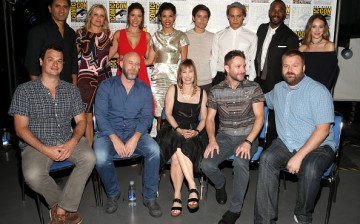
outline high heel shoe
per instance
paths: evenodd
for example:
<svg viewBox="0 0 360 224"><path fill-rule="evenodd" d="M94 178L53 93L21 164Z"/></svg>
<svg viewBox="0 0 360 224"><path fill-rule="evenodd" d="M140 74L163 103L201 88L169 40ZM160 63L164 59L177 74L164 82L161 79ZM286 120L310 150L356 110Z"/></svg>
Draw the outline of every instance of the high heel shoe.
<svg viewBox="0 0 360 224"><path fill-rule="evenodd" d="M197 189L190 189L189 192L189 197L190 197L190 194L195 193L196 193L197 197L195 198L190 198L188 199L187 204L187 205L189 208L189 209L193 210L198 208L199 206L199 193Z"/></svg>
<svg viewBox="0 0 360 224"><path fill-rule="evenodd" d="M172 206L171 209L171 216L175 217L179 216L182 212L182 207L178 206ZM181 204L182 204L182 203L181 199L177 198L174 198L173 201L174 204L175 202ZM172 213L175 211L179 211L179 213L174 213L176 214Z"/></svg>

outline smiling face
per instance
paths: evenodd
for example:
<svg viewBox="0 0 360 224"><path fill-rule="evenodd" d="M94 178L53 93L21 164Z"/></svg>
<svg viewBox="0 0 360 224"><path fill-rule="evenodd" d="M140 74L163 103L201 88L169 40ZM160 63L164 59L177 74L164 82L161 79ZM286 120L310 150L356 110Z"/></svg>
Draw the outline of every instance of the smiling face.
<svg viewBox="0 0 360 224"><path fill-rule="evenodd" d="M106 18L106 12L101 8L97 8L99 7L95 8L94 9L90 15L90 25L96 27L102 27Z"/></svg>
<svg viewBox="0 0 360 224"><path fill-rule="evenodd" d="M42 75L45 76L59 76L62 70L64 62L63 58L63 54L62 52L51 49L48 49L45 54L43 60L42 58L38 59L40 60L40 64L42 67Z"/></svg>
<svg viewBox="0 0 360 224"><path fill-rule="evenodd" d="M324 32L325 28L325 24L324 21L323 21L319 19L315 19L312 24L311 27L311 35L312 39L319 39L323 37Z"/></svg>
<svg viewBox="0 0 360 224"><path fill-rule="evenodd" d="M168 9L164 10L159 16L159 20L160 20L163 27L164 28L172 28L174 24L176 17L176 16L172 10Z"/></svg>
<svg viewBox="0 0 360 224"><path fill-rule="evenodd" d="M193 18L192 18L194 22L196 28L203 30L205 29L207 25L209 20L209 16L207 12L204 10L199 10Z"/></svg>
<svg viewBox="0 0 360 224"><path fill-rule="evenodd" d="M230 27L235 30L241 27L245 18L243 14L241 9L236 7L230 9L228 14L227 17L228 18Z"/></svg>
<svg viewBox="0 0 360 224"><path fill-rule="evenodd" d="M246 64L245 59L239 56L237 56L235 57L229 61L228 65L224 65L226 66L224 67L227 74L227 79L230 79L230 81L242 81L245 79L246 71Z"/></svg>
<svg viewBox="0 0 360 224"><path fill-rule="evenodd" d="M192 85L194 82L195 76L195 72L193 67L191 66L189 66L185 67L185 66L181 68L181 72L180 73L183 86L184 85Z"/></svg>
<svg viewBox="0 0 360 224"><path fill-rule="evenodd" d="M52 19L56 22L65 22L68 16L70 7L67 1L68 0L54 0L52 4L53 5L48 6L48 9L51 15Z"/></svg>
<svg viewBox="0 0 360 224"><path fill-rule="evenodd" d="M285 19L286 17L286 9L284 5L280 2L275 2L273 3L272 3L270 8L269 11L270 26L273 28L275 28L279 26Z"/></svg>
<svg viewBox="0 0 360 224"><path fill-rule="evenodd" d="M143 14L141 10L136 8L132 10L128 15L128 20L129 26L136 27L138 28L142 27L143 21Z"/></svg>

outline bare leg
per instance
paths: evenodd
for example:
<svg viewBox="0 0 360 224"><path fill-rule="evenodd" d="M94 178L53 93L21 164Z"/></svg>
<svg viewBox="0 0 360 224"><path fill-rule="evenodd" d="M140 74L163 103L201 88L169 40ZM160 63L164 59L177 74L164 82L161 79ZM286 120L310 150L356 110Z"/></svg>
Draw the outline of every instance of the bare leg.
<svg viewBox="0 0 360 224"><path fill-rule="evenodd" d="M94 136L93 123L93 114L91 113L86 113L86 125L85 136L87 139L90 146L92 146Z"/></svg>
<svg viewBox="0 0 360 224"><path fill-rule="evenodd" d="M180 148L178 148L175 154L176 154L180 164L181 168L182 171L188 183L189 187L189 189L197 189L194 179L193 172L193 165L189 158L185 156L182 152ZM189 196L189 198L197 198L197 194L195 193L191 193ZM195 202L191 202L190 205L194 205L197 203Z"/></svg>
<svg viewBox="0 0 360 224"><path fill-rule="evenodd" d="M172 157L170 173L171 173L171 178L173 183L174 189L174 198L182 199L181 198L181 190L184 178L184 176L180 166L179 161L176 154L174 153ZM177 216L181 211L177 210L172 210L171 212L173 216ZM177 202L174 202L173 205L175 207L181 207L181 204Z"/></svg>

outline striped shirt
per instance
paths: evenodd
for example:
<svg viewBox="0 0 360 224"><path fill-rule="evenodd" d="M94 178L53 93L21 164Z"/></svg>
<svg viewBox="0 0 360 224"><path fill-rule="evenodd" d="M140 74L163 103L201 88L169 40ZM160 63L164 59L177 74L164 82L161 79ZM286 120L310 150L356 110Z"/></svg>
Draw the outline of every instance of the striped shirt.
<svg viewBox="0 0 360 224"><path fill-rule="evenodd" d="M274 109L275 113L276 128L280 139L282 140L290 152L297 151L307 142L318 124L333 123L334 121L334 113L333 100L330 93L325 86L315 81L309 77L305 76L302 81L299 82L295 88L291 89L285 81L276 84L273 90L266 94L266 102L270 109ZM328 145L335 150L334 135L331 127L329 134L320 146Z"/></svg>
<svg viewBox="0 0 360 224"><path fill-rule="evenodd" d="M252 108L252 104L265 101L264 95L258 83L247 80L242 81L235 90L229 87L227 80L225 80L211 88L208 98L207 107L217 110L219 114L220 125L219 130L229 135L235 136L244 135L248 135L252 128L255 121L255 116Z"/></svg>
<svg viewBox="0 0 360 224"><path fill-rule="evenodd" d="M72 118L85 111L78 88L71 84L64 81L60 80L56 89L55 100L52 96L50 92L42 83L40 77L38 79L19 85L14 94L10 108L8 113L12 116L15 114L28 117L29 119L29 129L43 144L53 146L64 143L70 139L72 135L71 122Z"/></svg>

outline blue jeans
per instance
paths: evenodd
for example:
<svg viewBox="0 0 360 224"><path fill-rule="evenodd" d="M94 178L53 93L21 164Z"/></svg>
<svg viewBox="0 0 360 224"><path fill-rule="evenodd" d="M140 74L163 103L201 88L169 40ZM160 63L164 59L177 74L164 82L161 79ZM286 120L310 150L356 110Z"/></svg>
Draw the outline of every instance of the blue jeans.
<svg viewBox="0 0 360 224"><path fill-rule="evenodd" d="M254 224L260 224L276 223L278 212L278 199L279 177L280 171L285 168L288 162L296 152L291 153L279 138L273 141L271 146L261 154L255 204ZM294 213L297 217L299 223L312 223L312 215L315 205L315 201L319 191L320 190L321 178L325 170L330 166L334 159L335 155L333 149L326 145L321 147L320 147L310 153L303 159L298 175L298 185L296 203Z"/></svg>
<svg viewBox="0 0 360 224"><path fill-rule="evenodd" d="M154 139L148 134L143 134L140 138L138 142L137 147L134 152L144 157L143 189L142 193L145 200L155 199L157 195L158 185L159 172L160 158L160 149L158 145ZM108 136L98 137L99 133L98 132L95 134L93 146L95 152L96 158L96 169L99 174L105 189L108 198L113 198L120 193L120 188L118 183L117 178L115 167L113 161L113 157L116 152L112 143ZM132 136L119 136L124 143Z"/></svg>
<svg viewBox="0 0 360 224"><path fill-rule="evenodd" d="M216 137L216 140L219 146L219 156L215 151L213 158L208 157L207 159L203 159L201 164L201 168L207 177L211 180L217 190L223 187L225 183L225 177L219 169L218 165L229 158L230 156L235 154L235 151L239 145L243 143L243 142L247 136L234 136L228 135L222 132L219 132ZM230 206L229 210L235 213L240 212L242 207L244 198L248 184L249 178L249 160L240 158L235 156L233 163L233 170L234 174L233 183L233 190L230 202ZM254 141L250 154L252 156L257 148L257 141Z"/></svg>

